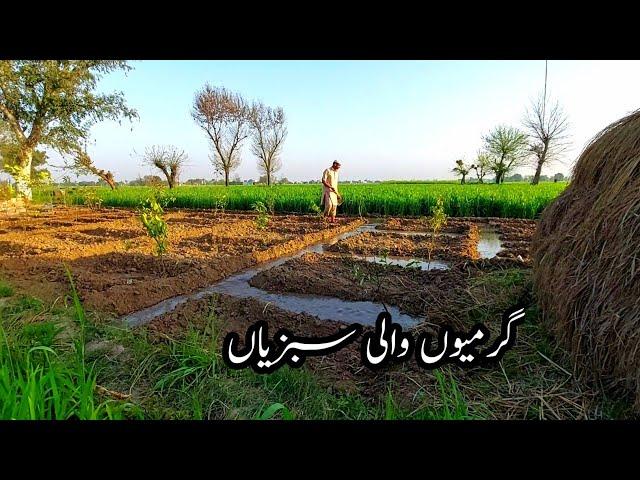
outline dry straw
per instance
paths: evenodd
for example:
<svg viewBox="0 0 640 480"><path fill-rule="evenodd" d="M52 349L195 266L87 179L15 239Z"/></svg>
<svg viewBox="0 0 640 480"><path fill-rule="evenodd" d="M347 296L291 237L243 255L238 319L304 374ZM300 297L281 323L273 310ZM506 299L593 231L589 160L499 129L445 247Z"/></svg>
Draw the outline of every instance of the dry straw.
<svg viewBox="0 0 640 480"><path fill-rule="evenodd" d="M574 166L572 183L543 213L532 244L532 254L534 262L534 286L547 322L555 334L569 349L575 361L577 373L583 378L590 379L609 387L622 387L635 396L635 408L640 410L640 109L604 129L587 146Z"/></svg>

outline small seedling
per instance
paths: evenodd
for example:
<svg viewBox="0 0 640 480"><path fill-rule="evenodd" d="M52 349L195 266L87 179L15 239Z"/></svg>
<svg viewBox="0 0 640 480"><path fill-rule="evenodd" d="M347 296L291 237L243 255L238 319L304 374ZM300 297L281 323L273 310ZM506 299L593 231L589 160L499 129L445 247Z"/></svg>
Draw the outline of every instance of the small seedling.
<svg viewBox="0 0 640 480"><path fill-rule="evenodd" d="M15 197L15 192L12 186L7 182L0 182L0 201L9 200Z"/></svg>
<svg viewBox="0 0 640 480"><path fill-rule="evenodd" d="M90 188L86 188L82 193L83 200L85 205L91 210L100 210L102 205L103 199L99 198L95 191Z"/></svg>
<svg viewBox="0 0 640 480"><path fill-rule="evenodd" d="M431 237L427 247L428 251L428 269L430 266L432 253L435 248L436 237L447 222L447 216L444 209L442 198L439 197L435 206L431 208L431 216L428 220L429 227L431 231Z"/></svg>
<svg viewBox="0 0 640 480"><path fill-rule="evenodd" d="M255 221L257 229L263 230L267 227L270 220L269 210L265 203L260 201L256 201L252 206L252 209L258 214Z"/></svg>
<svg viewBox="0 0 640 480"><path fill-rule="evenodd" d="M163 217L164 211L156 196L149 196L140 208L140 219L147 233L156 243L156 252L159 257L168 250L168 229L167 224Z"/></svg>
<svg viewBox="0 0 640 480"><path fill-rule="evenodd" d="M222 213L223 214L226 208L228 201L226 194L221 196L214 199L213 208L213 215L216 216L220 213Z"/></svg>
<svg viewBox="0 0 640 480"><path fill-rule="evenodd" d="M355 281L361 286L366 282L374 284L374 300L382 297L382 286L384 282L383 273L383 269L373 268L373 274L364 271L358 264L354 262L352 272ZM379 252L380 260L380 264L385 266L389 265L388 256L388 250L384 250ZM388 313L388 310L384 301L379 300L386 312Z"/></svg>
<svg viewBox="0 0 640 480"><path fill-rule="evenodd" d="M309 204L309 208L312 214L318 217L322 217L323 215L323 210L315 203L312 202Z"/></svg>
<svg viewBox="0 0 640 480"><path fill-rule="evenodd" d="M274 215L275 213L275 199L273 195L271 195L266 199L265 204L267 210L270 215Z"/></svg>

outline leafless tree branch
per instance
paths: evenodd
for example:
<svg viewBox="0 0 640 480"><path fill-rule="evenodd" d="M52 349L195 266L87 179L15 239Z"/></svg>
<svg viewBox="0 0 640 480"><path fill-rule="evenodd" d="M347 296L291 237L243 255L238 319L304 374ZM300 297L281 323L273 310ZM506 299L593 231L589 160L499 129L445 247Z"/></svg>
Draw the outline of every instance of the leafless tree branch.
<svg viewBox="0 0 640 480"><path fill-rule="evenodd" d="M267 184L271 185L274 173L281 169L282 165L282 161L280 156L283 144L287 134L286 121L283 109L279 107L273 108L266 106L257 101L252 107L250 116L252 129L252 153L258 157L258 164L259 172L267 176Z"/></svg>
<svg viewBox="0 0 640 480"><path fill-rule="evenodd" d="M183 151L172 145L163 146L157 145L145 148L143 160L145 164L152 166L160 170L165 176L170 189L175 187L178 183L180 173L188 158L187 154Z"/></svg>
<svg viewBox="0 0 640 480"><path fill-rule="evenodd" d="M229 185L229 177L231 172L238 168L241 162L240 148L243 141L249 134L251 126L250 117L251 109L241 95L229 91L222 87L212 87L207 83L195 96L192 112L192 117L196 122L206 133L211 143L213 152L210 158L216 171L225 175L225 185Z"/></svg>
<svg viewBox="0 0 640 480"><path fill-rule="evenodd" d="M567 149L569 145L567 132L569 127L568 118L557 101L553 105L548 105L544 94L540 94L536 100L532 101L532 105L526 112L523 121L523 125L529 137L529 149L533 154L536 167L536 171L531 184L538 184L543 166L557 159L559 155Z"/></svg>

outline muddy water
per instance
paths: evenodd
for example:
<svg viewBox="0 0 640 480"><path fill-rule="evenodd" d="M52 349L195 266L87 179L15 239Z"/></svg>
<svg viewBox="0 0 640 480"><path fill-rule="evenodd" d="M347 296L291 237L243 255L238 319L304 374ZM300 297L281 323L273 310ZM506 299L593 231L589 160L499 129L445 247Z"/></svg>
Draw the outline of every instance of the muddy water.
<svg viewBox="0 0 640 480"><path fill-rule="evenodd" d="M252 297L295 313L306 313L317 316L322 320L334 320L346 323L358 323L366 325L374 325L377 317L384 309L381 304L365 301L348 301L333 297L314 295L289 294L271 293L251 286L248 282L258 271L252 270L230 277L210 288L214 292L227 294L242 298ZM407 329L419 323L421 319L400 313L399 308L389 306L388 309L394 321Z"/></svg>
<svg viewBox="0 0 640 480"><path fill-rule="evenodd" d="M395 265L403 267L418 268L422 270L444 270L449 269L449 264L443 261L433 260L430 263L425 261L420 261L411 257L389 256L385 258L374 256L365 256L353 255L354 258L374 263L391 265Z"/></svg>
<svg viewBox="0 0 640 480"><path fill-rule="evenodd" d="M159 316L174 310L177 306L190 300L196 300L214 293L222 293L242 298L255 298L295 313L307 313L318 317L323 320L334 320L349 323L359 323L374 326L377 315L385 309L379 303L363 301L347 301L332 297L309 295L272 293L250 286L248 281L259 272L282 264L291 259L309 252L323 253L325 248L345 238L365 232L375 230L376 223L363 225L352 231L341 234L330 240L311 245L298 252L238 273L206 288L192 294L179 296L168 299L153 306L125 316L122 322L131 327L147 323ZM400 313L398 307L387 307L394 321L406 328L419 324L422 319Z"/></svg>
<svg viewBox="0 0 640 480"><path fill-rule="evenodd" d="M477 247L478 252L481 258L494 258L502 249L502 247L499 235L496 230L485 225L479 225L479 241Z"/></svg>
<svg viewBox="0 0 640 480"><path fill-rule="evenodd" d="M367 325L374 325L378 314L384 309L380 303L361 301L348 301L332 297L313 295L271 293L251 286L248 281L259 272L282 264L293 258L298 257L306 253L323 253L327 247L343 239L365 232L376 231L377 222L363 225L352 231L340 234L330 240L311 245L295 253L238 273L192 294L179 296L166 300L146 309L127 315L123 320L127 326L142 325L190 300L196 300L215 293L222 293L242 298L255 298L295 313L307 313L325 320L335 320L347 323L359 323ZM481 226L478 250L482 258L493 258L501 249L501 243L495 230ZM431 269L449 269L448 263L434 260L429 263L401 257L387 257L387 263L406 267L410 262L424 270ZM422 319L400 313L398 307L388 307L394 321L406 328L419 324ZM363 257L353 256L368 261L382 263L381 257ZM413 234L420 232L409 232Z"/></svg>

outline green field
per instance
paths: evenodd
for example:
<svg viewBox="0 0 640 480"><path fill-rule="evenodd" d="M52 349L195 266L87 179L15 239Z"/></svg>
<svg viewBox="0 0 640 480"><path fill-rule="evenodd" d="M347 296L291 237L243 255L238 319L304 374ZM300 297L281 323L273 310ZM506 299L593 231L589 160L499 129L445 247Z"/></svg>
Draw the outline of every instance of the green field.
<svg viewBox="0 0 640 480"><path fill-rule="evenodd" d="M566 182L531 185L526 183L488 184L473 184L463 185L448 183L435 183L413 184L393 183L340 185L340 191L344 198L344 203L339 209L339 213L353 215L388 215L411 216L428 215L436 200L441 196L448 216L461 216L535 218L567 186ZM180 208L215 208L223 203L228 210L250 210L255 201L272 202L276 212L309 213L314 211L314 205L319 205L322 190L320 185L230 186L182 186L170 191L175 200L170 206ZM149 195L151 188L123 186L112 192L108 187L84 187L69 192L72 203L82 204L88 192L94 192L102 201L104 206L121 207L136 207Z"/></svg>

